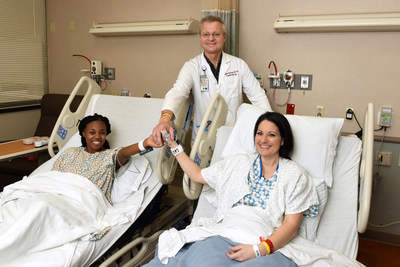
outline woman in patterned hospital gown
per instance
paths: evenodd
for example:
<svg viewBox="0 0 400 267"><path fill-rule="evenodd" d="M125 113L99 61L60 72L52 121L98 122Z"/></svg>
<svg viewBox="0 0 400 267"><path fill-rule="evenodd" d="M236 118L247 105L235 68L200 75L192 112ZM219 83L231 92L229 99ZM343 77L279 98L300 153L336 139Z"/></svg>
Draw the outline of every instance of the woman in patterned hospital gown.
<svg viewBox="0 0 400 267"><path fill-rule="evenodd" d="M293 135L288 121L283 115L275 112L266 112L258 118L254 130L254 143L258 153L250 155L235 155L218 162L205 169L201 169L191 160L177 143L171 139L166 140L181 167L191 180L197 183L207 184L216 191L217 207L214 217L208 220L204 217L180 232L173 229L165 232L160 236L156 256L147 266L230 266L238 264L242 266L298 266L278 250L289 243L297 234L303 215L315 216L315 208L318 203L318 198L315 188L311 179L297 164L290 160L290 156L293 150Z"/></svg>
<svg viewBox="0 0 400 267"><path fill-rule="evenodd" d="M69 172L81 175L85 177L95 184L103 193L109 202L112 204L111 197L111 190L117 169L129 162L131 156L136 154L148 147L158 147L151 136L138 143L121 148L116 148L110 149L109 143L106 139L107 135L111 133L111 127L108 118L96 113L82 119L79 125L79 133L81 136L82 147L70 147L63 152L55 162L52 170L64 172Z"/></svg>

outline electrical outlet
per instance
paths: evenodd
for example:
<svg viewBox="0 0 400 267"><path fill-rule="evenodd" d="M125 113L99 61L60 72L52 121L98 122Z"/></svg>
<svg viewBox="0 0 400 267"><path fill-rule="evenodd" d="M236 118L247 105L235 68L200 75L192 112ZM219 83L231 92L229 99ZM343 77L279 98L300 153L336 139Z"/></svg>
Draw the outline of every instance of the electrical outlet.
<svg viewBox="0 0 400 267"><path fill-rule="evenodd" d="M345 116L346 120L352 120L354 115L354 109L352 108L346 108L346 112Z"/></svg>
<svg viewBox="0 0 400 267"><path fill-rule="evenodd" d="M324 106L316 106L316 117L324 117Z"/></svg>
<svg viewBox="0 0 400 267"><path fill-rule="evenodd" d="M376 155L376 161L377 165L384 166L391 166L392 162L392 152L390 152L378 151Z"/></svg>
<svg viewBox="0 0 400 267"><path fill-rule="evenodd" d="M143 97L146 98L151 98L151 93L145 93Z"/></svg>

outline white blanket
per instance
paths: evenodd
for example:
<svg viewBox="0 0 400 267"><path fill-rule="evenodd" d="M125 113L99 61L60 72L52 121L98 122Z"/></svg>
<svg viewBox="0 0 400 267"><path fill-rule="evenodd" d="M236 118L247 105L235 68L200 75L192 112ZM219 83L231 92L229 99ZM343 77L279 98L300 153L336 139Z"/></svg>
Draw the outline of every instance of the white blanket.
<svg viewBox="0 0 400 267"><path fill-rule="evenodd" d="M175 256L178 251L187 243L194 242L215 235L220 235L230 239L235 242L247 244L254 244L259 243L259 236L266 236L273 228L268 226L267 221L262 219L266 214L261 208L246 206L238 206L231 209L225 217L222 223L217 224L191 225L184 230L178 231L174 228L163 233L159 238L158 256L161 262L167 264L169 258ZM288 244L279 250L281 253L295 261L298 266L346 266L350 267L363 266L362 264L335 251L323 247L313 242L298 236Z"/></svg>
<svg viewBox="0 0 400 267"><path fill-rule="evenodd" d="M121 208L111 206L98 188L87 179L79 175L50 171L48 172L40 173L8 186L4 190L0 200L0 266L69 266L73 256L77 242L96 242L91 240L102 236L110 227L128 222L132 218L134 218L141 204L144 194L143 190L136 193L142 195L136 206Z"/></svg>

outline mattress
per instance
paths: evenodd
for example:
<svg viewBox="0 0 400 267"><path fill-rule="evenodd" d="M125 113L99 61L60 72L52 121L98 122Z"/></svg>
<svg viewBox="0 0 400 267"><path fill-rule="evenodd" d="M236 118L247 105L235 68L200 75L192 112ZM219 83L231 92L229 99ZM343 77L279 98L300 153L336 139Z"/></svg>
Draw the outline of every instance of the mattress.
<svg viewBox="0 0 400 267"><path fill-rule="evenodd" d="M148 137L159 120L159 111L164 99L126 97L103 95L94 95L91 100L84 116L97 113L107 117L110 121L112 131L107 138L111 147L120 147L135 143ZM162 185L159 181L156 175L156 166L159 148L143 156L149 161L152 170L151 177L141 186L145 187L145 196L141 206L134 219L129 223L113 227L102 239L95 242L76 242L75 252L71 260L71 266L89 266L94 262L114 244L140 215L158 192ZM45 171L51 170L53 164L57 157L57 155L36 169L32 174ZM60 152L68 147L77 146L81 146L80 137L77 132L60 151ZM141 199L132 196L125 202L117 205L124 205L137 204Z"/></svg>
<svg viewBox="0 0 400 267"><path fill-rule="evenodd" d="M321 218L317 233L317 242L323 246L342 253L350 258L355 259L357 254L358 246L357 221L358 178L360 157L361 155L361 140L353 137L339 137L339 141L335 158L333 169L333 185L328 192L328 201ZM211 189L207 186L203 186L196 210L193 217L193 222L203 217L213 217L215 209L208 201L212 201L216 194L208 194ZM234 127L224 126L218 130L217 136L217 140L211 163L219 161L226 142L233 128Z"/></svg>

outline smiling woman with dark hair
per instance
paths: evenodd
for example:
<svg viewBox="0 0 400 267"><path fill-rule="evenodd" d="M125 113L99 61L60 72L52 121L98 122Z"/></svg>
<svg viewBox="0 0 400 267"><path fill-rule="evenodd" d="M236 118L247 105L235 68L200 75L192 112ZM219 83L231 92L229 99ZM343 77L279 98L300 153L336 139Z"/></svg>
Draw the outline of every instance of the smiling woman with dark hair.
<svg viewBox="0 0 400 267"><path fill-rule="evenodd" d="M183 170L194 182L208 185L215 190L217 202L216 212L213 218L202 218L189 227L178 232L174 229L164 232L160 237L156 257L147 266L230 266L240 264L240 266L297 266L293 260L286 257L279 249L290 243L297 233L304 214L308 216L316 216L310 213L318 202L316 190L311 179L297 164L289 159L293 150L293 137L290 125L286 118L282 114L274 112L266 112L259 117L254 127L254 142L257 154L240 154L226 158L206 168L202 169L193 162L173 139L166 140Z"/></svg>
<svg viewBox="0 0 400 267"><path fill-rule="evenodd" d="M83 118L79 125L78 129L81 136L82 147L72 147L65 150L55 162L52 170L64 172L69 172L82 175L95 184L103 193L109 202L112 204L111 197L111 191L114 179L116 176L116 170L128 162L131 156L136 154L148 147L158 147L151 136L140 142L121 148L116 148L110 149L109 143L106 139L107 135L111 133L111 127L109 119L97 113Z"/></svg>

